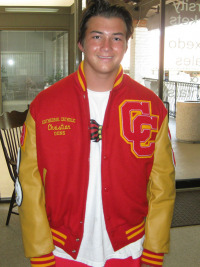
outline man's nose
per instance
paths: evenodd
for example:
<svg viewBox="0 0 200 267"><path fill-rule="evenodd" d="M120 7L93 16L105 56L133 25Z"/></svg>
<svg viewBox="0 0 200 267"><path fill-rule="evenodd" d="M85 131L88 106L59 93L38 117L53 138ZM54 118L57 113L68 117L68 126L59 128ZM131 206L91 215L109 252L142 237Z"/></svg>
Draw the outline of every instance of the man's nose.
<svg viewBox="0 0 200 267"><path fill-rule="evenodd" d="M111 40L108 38L104 38L102 42L102 49L106 51L107 51L111 49Z"/></svg>

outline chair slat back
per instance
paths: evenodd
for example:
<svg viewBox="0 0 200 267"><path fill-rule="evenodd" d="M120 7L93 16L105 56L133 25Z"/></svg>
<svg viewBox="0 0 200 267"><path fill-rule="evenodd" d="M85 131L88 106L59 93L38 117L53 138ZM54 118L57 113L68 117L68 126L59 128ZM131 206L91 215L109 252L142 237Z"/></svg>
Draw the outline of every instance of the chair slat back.
<svg viewBox="0 0 200 267"><path fill-rule="evenodd" d="M21 112L17 111L7 112L1 115L0 118L0 138L4 154L9 172L11 177L14 182L17 176L16 170L17 158L18 149L20 146L20 139L22 128L23 125L26 118L27 112L29 110L25 110L27 111Z"/></svg>

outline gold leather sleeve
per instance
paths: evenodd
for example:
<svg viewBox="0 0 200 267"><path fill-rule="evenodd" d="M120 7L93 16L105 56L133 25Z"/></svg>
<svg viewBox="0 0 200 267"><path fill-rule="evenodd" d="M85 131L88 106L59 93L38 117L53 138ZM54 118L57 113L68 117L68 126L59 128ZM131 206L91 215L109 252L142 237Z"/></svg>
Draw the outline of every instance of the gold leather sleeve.
<svg viewBox="0 0 200 267"><path fill-rule="evenodd" d="M147 190L148 206L148 214L146 219L145 228L145 235L144 248L156 253L168 253L169 249L170 233L171 221L172 221L176 190L175 189L175 172L174 163L171 145L171 142L168 136L168 120L167 115L163 122L159 132L157 135L155 145L154 162L153 167L151 172Z"/></svg>
<svg viewBox="0 0 200 267"><path fill-rule="evenodd" d="M36 257L47 254L53 251L54 247L52 239L52 236L46 213L45 206L45 197L44 188L38 168L37 159L36 142L35 123L29 111L27 117L25 124L26 128L24 139L24 143L21 148L21 160L19 168L19 180L22 188L23 196L22 204L19 208L20 219L22 232L23 243L26 257Z"/></svg>

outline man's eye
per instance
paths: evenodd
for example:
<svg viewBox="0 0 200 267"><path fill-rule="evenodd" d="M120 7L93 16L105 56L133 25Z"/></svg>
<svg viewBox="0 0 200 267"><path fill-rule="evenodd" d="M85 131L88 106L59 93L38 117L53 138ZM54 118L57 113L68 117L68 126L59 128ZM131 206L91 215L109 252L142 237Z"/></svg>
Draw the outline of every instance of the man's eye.
<svg viewBox="0 0 200 267"><path fill-rule="evenodd" d="M93 39L100 39L100 36L93 36Z"/></svg>
<svg viewBox="0 0 200 267"><path fill-rule="evenodd" d="M116 41L120 41L121 39L117 37L115 37L114 40Z"/></svg>

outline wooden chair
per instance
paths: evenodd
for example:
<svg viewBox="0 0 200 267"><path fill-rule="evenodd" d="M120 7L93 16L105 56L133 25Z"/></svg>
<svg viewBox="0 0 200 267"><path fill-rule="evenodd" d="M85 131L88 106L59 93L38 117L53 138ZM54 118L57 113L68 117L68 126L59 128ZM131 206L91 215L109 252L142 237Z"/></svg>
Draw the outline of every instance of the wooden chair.
<svg viewBox="0 0 200 267"><path fill-rule="evenodd" d="M27 114L28 109L23 112L15 111L3 113L0 117L0 139L3 151L7 165L10 176L14 183L14 185L17 177L16 165L17 167L17 156L18 150L20 146L20 139L22 128L23 125L27 115ZM11 199L8 213L6 223L7 226L9 223L11 214L18 214L17 212L13 211L13 209L16 205L15 200L15 190L13 190L13 193Z"/></svg>

